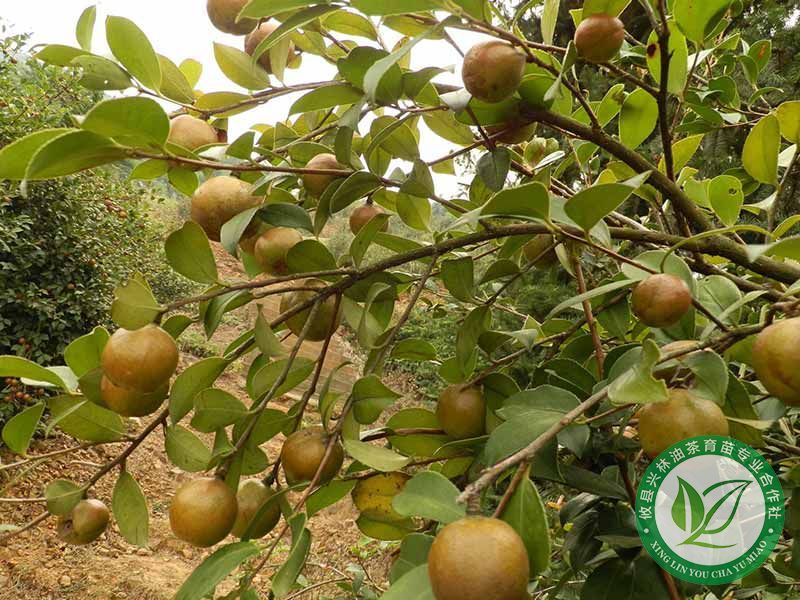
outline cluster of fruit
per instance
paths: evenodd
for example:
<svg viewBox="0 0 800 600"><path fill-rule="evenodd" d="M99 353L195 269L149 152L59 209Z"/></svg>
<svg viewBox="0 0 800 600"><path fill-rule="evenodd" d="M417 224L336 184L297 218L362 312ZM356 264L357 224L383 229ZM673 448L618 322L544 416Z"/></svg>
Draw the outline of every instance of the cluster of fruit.
<svg viewBox="0 0 800 600"><path fill-rule="evenodd" d="M8 403L15 402L30 402L33 398L31 391L38 397L43 396L45 392L43 388L37 388L34 390L29 390L29 386L24 385L21 380L9 377L4 380L5 387L3 391L4 393L3 399Z"/></svg>

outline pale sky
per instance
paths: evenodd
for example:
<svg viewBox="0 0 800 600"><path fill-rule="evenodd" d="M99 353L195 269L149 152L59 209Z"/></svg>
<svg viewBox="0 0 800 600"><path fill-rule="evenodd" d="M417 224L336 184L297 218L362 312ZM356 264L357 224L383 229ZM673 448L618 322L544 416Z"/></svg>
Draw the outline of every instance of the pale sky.
<svg viewBox="0 0 800 600"><path fill-rule="evenodd" d="M212 45L215 41L242 48L243 38L225 34L215 29L208 20L204 0L99 0L93 45L93 52L110 56L105 40L104 22L107 15L122 16L133 20L147 35L157 51L178 63L187 58L193 58L203 63L204 69L198 88L206 92L239 89L222 74L214 58ZM75 46L75 24L82 11L93 3L89 0L0 0L0 16L14 33L33 33L31 43L61 43ZM412 68L417 69L429 66L454 67L454 74L446 73L437 77L435 81L460 85L461 58L455 50L441 41L422 41L412 51ZM298 94L276 99L261 107L230 119L231 141L254 123L272 123L286 118L290 105L298 98ZM325 80L334 77L335 68L319 58L306 55L299 70L286 70L286 84ZM457 147L432 134L421 124L421 153L424 160L439 158ZM437 192L444 197L456 194L456 178L436 175ZM456 30L449 31L464 51L483 38L479 35ZM390 46L400 38L398 34L384 28L384 37ZM376 45L371 40L354 38L361 45ZM366 129L366 122L362 122L362 134ZM347 36L336 34L343 39Z"/></svg>

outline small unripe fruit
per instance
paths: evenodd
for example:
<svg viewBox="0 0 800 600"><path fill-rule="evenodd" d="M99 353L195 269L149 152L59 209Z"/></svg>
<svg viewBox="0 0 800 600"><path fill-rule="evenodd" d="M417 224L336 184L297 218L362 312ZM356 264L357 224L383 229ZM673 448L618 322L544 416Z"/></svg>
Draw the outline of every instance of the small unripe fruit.
<svg viewBox="0 0 800 600"><path fill-rule="evenodd" d="M264 22L246 36L244 48L246 53L253 56L259 44L270 34L277 29L277 25L271 22ZM269 50L260 55L258 62L268 73L273 73L272 68ZM294 54L294 44L290 42L288 50L287 62L291 59Z"/></svg>
<svg viewBox="0 0 800 600"><path fill-rule="evenodd" d="M657 366L653 377L667 381L671 380L676 376L685 376L692 372L683 364L683 360L696 353L691 352L674 359L677 364L664 367L665 362ZM693 340L677 340L664 345L661 349L661 355L667 355L680 350L687 350L693 348L697 345L697 341Z"/></svg>
<svg viewBox="0 0 800 600"><path fill-rule="evenodd" d="M392 499L402 491L410 476L400 472L383 473L364 479L360 479L351 493L353 502L362 516L375 521L390 522L402 520L403 516L396 512L392 506Z"/></svg>
<svg viewBox="0 0 800 600"><path fill-rule="evenodd" d="M688 286L680 277L662 273L651 275L637 285L632 292L631 305L634 313L646 326L660 328L668 327L678 323L690 308L692 304L692 296Z"/></svg>
<svg viewBox="0 0 800 600"><path fill-rule="evenodd" d="M154 413L163 403L169 392L169 385L167 381L156 391L148 393L114 384L107 376L101 377L100 389L101 397L107 408L123 416L132 417L140 417Z"/></svg>
<svg viewBox="0 0 800 600"><path fill-rule="evenodd" d="M191 219L199 224L211 240L219 241L222 226L228 221L245 210L259 206L264 199L259 196L253 195L253 186L243 180L229 176L217 176L207 180L195 190L191 203Z"/></svg>
<svg viewBox="0 0 800 600"><path fill-rule="evenodd" d="M285 440L280 454L281 462L287 482L291 484L311 481L316 473L323 459L330 437L322 427L316 426L300 430L292 434ZM335 477L342 465L344 458L344 453L341 444L337 441L334 445L330 456L320 476L318 484L325 484Z"/></svg>
<svg viewBox="0 0 800 600"><path fill-rule="evenodd" d="M547 154L547 139L540 137L536 137L529 142L525 148L524 155L525 161L532 166L536 166Z"/></svg>
<svg viewBox="0 0 800 600"><path fill-rule="evenodd" d="M187 481L179 487L172 500L169 511L171 529L177 537L197 547L209 547L218 543L230 533L237 516L237 497L224 481L213 477L205 477Z"/></svg>
<svg viewBox="0 0 800 600"><path fill-rule="evenodd" d="M684 389L669 389L667 402L648 403L638 411L639 420L638 429L641 446L649 457L653 458L674 444L692 437L707 435L729 436L729 428L727 420L719 405L712 401L694 396L691 391Z"/></svg>
<svg viewBox="0 0 800 600"><path fill-rule="evenodd" d="M546 234L538 234L525 244L522 249L524 255L528 262L536 261L535 268L540 269L544 269L549 268L558 263L558 258L555 250L554 239L552 235Z"/></svg>
<svg viewBox="0 0 800 600"><path fill-rule="evenodd" d="M164 386L175 372L178 362L178 350L174 340L168 333L156 325L151 324L133 331L120 328L109 338L101 356L101 365L104 375L118 386L143 392L153 392Z"/></svg>
<svg viewBox="0 0 800 600"><path fill-rule="evenodd" d="M321 341L338 328L341 320L341 311L336 311L336 300L334 296L330 296L322 302L317 311L313 321L306 332L305 339L309 341ZM325 288L327 284L323 281L314 278L303 280L299 286L313 288L312 290L301 290L289 292L282 296L280 306L281 313L286 312L297 306L313 299L317 294L316 290ZM287 326L292 333L299 336L303 330L306 322L310 315L311 306L290 317L287 321Z"/></svg>
<svg viewBox="0 0 800 600"><path fill-rule="evenodd" d="M558 140L554 138L547 138L545 148L546 156L554 153L560 151L560 146Z"/></svg>
<svg viewBox="0 0 800 600"><path fill-rule="evenodd" d="M537 123L527 123L520 121L512 121L507 123L496 125L486 127L486 132L492 136L501 132L504 132L493 140L497 142L510 145L519 144L528 140L532 137L535 132L537 127Z"/></svg>
<svg viewBox="0 0 800 600"><path fill-rule="evenodd" d="M523 78L526 60L524 54L506 42L496 40L492 40L474 45L465 56L462 71L462 78L466 88L474 97L488 103L496 103L506 99L516 92Z"/></svg>
<svg viewBox="0 0 800 600"><path fill-rule="evenodd" d="M248 18L237 21L238 13L248 4L249 0L208 0L207 5L207 9L208 15L213 25L222 32L237 35L245 35L254 29L258 23L257 20Z"/></svg>
<svg viewBox="0 0 800 600"><path fill-rule="evenodd" d="M588 62L597 63L606 62L614 58L621 49L625 36L624 24L616 17L605 14L594 14L581 21L575 32L574 41L578 54Z"/></svg>
<svg viewBox="0 0 800 600"><path fill-rule="evenodd" d="M190 115L179 115L171 120L168 141L172 143L192 151L204 146L217 143L218 139L217 130L205 121Z"/></svg>
<svg viewBox="0 0 800 600"><path fill-rule="evenodd" d="M353 211L349 218L349 222L350 228L353 234L357 234L364 226L376 216L384 213L373 204L364 204ZM381 227L380 231L385 232L388 228L388 221Z"/></svg>
<svg viewBox="0 0 800 600"><path fill-rule="evenodd" d="M258 514L264 504L275 495L274 491L256 479L241 481L236 497L238 508L236 519L231 532L235 536L241 538L251 529L250 535L250 539L259 539L274 529L281 516L281 510L278 502L272 502L262 513L255 524L251 527L253 520Z"/></svg>
<svg viewBox="0 0 800 600"><path fill-rule="evenodd" d="M302 178L304 186L309 195L316 197L321 196L330 184L336 179L341 177L334 174L304 174ZM322 153L313 157L306 165L306 169L333 170L344 170L347 168L336 160L335 155L328 153Z"/></svg>
<svg viewBox="0 0 800 600"><path fill-rule="evenodd" d="M259 236L254 245L253 250L254 258L263 272L272 275L286 275L289 271L287 260L288 252L298 243L302 241L302 236L296 229L284 227L274 227L267 230Z"/></svg>
<svg viewBox="0 0 800 600"><path fill-rule="evenodd" d="M455 439L464 439L477 437L485 433L485 427L486 405L480 388L473 386L467 386L460 384L454 384L445 388L441 393L438 400L436 414L441 427L449 436Z"/></svg>
<svg viewBox="0 0 800 600"><path fill-rule="evenodd" d="M110 517L109 510L103 502L95 499L85 499L77 503L70 513L59 517L57 525L57 534L60 539L69 544L78 545L84 545L93 542L106 530Z"/></svg>
<svg viewBox="0 0 800 600"><path fill-rule="evenodd" d="M752 350L752 362L756 375L769 393L790 405L800 405L800 318L791 318L775 322L760 332L757 337Z"/></svg>
<svg viewBox="0 0 800 600"><path fill-rule="evenodd" d="M428 559L428 574L436 600L528 600L527 586L530 573L528 554L522 539L510 525L498 519L476 516L461 519L445 526L436 537L431 547Z"/></svg>

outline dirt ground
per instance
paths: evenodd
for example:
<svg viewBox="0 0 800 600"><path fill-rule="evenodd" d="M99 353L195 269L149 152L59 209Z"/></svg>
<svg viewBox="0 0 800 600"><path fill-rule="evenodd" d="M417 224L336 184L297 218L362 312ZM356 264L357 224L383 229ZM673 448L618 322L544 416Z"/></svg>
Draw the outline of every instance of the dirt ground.
<svg viewBox="0 0 800 600"><path fill-rule="evenodd" d="M55 518L14 538L4 547L0 547L0 600L168 600L194 568L213 550L195 549L171 535L168 520L169 500L178 485L191 476L172 466L166 458L162 435L151 435L127 461L127 468L137 479L148 498L150 513L150 540L147 548L137 548L124 541L113 522L97 542L83 547L67 546L55 536ZM347 498L315 516L310 525L313 542L311 554L303 576L309 585L347 576L348 567L359 565L378 586L384 585L391 560L389 546L365 539L355 525L357 513ZM47 482L57 478L68 478L77 481L85 480L102 464L113 458L123 446L118 444L94 447L44 462L29 470L0 471L0 497L40 497ZM37 503L0 503L0 523L20 525L39 514L44 507ZM35 441L28 453L32 456L72 446L75 442L58 432L49 438ZM246 369L229 370L216 384L245 399L244 380ZM224 343L236 338L249 321L243 318L223 325L217 337ZM261 592L269 589L268 579L280 562L286 546L280 546L273 563L256 578L256 586ZM99 482L92 495L110 504L115 477L112 473ZM337 595L334 583L316 588L303 595L303 599L346 598L345 594ZM231 258L217 252L223 274L236 276L237 265ZM277 456L282 440L280 436L262 447L272 459ZM131 419L132 434L146 426L146 420ZM8 453L0 453L0 461L7 463L20 459ZM198 359L184 353L179 369ZM287 409L292 400L284 399L274 404L276 408Z"/></svg>

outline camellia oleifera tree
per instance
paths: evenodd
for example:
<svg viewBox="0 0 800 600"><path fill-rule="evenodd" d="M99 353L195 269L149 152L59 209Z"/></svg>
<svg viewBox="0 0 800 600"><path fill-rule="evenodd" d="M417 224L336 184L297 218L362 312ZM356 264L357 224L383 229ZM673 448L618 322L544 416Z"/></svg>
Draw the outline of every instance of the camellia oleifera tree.
<svg viewBox="0 0 800 600"><path fill-rule="evenodd" d="M24 456L41 419L85 444L113 444L120 452L86 481L55 480L43 490L44 513L4 535L7 539L54 516L63 541L81 544L96 540L112 518L129 543L147 544L148 502L124 464L148 436L165 432L165 452L177 467L196 474L169 501L174 535L199 547L219 546L179 588L178 599L201 598L237 569L233 599L295 595L314 532L313 514L350 496L360 512L357 527L373 539L402 540L384 599L515 600L569 592L587 598L673 598L702 590L674 581L644 554L634 524L635 485L648 460L684 436L728 433L762 450L776 465L789 496L798 479L791 407L800 403L799 239L788 236L800 216L776 223L774 216L792 205L784 184L795 166L800 130L800 102L769 103L774 90L759 87L759 73L770 60L771 42L745 40L728 25L741 6L732 0L642 0L652 31L635 40L624 29L625 0L589 0L572 14L577 33L567 48L551 45L560 2L543 2L542 44L522 38L516 22L540 3L527 2L510 22L483 0L208 0L208 14L216 28L243 36L241 47L215 44L216 62L231 81L248 92L194 90L202 67L191 59L178 65L157 52L137 25L122 17L108 16L104 27L112 59L90 51L96 10L87 8L77 26L78 46L47 45L35 57L80 72L88 88L118 91L75 120L76 127L38 131L0 150L0 177L24 182L59 177L124 159L137 161L132 178L165 178L192 199L191 220L168 237L165 254L176 271L209 287L202 295L159 306L141 276L118 288L112 310L117 332L95 329L67 347L64 366L42 366L12 355L0 359L0 375L39 382L53 391L6 424L4 442L22 457L7 470L41 459ZM220 355L197 361L174 378L178 357L175 341L191 323L201 323L210 338L225 314L265 296L280 294L282 314L269 323L262 315ZM435 411L415 407L394 413L381 428L374 425L399 396L380 380L388 359L436 362L444 385ZM574 279L577 293L540 322L515 311L514 285L535 269L564 268ZM451 356L438 356L428 342L397 337L419 301L443 296L462 316ZM345 319L366 355L363 373L347 395L334 393L320 373L331 337ZM408 58L422 39L459 48L451 33L461 30L486 34L486 41L464 51L463 87L437 84L441 64L412 71ZM797 520L790 515L785 538L765 567L740 585L784 596L800 572L800 558L790 550ZM739 127L747 140L725 173L701 173L690 166L708 132ZM258 126L231 141L223 133L227 119L288 94L297 94L287 121ZM467 152L476 155L476 175L464 197L445 199L436 194L435 175ZM358 203L349 221L354 234L347 254L335 257L318 237L332 216ZM337 69L332 81L282 85L283 73L310 55L322 57ZM208 240L239 256L252 280L222 281ZM248 398L238 398L213 386L222 372L246 360ZM459 149L434 160L420 159L420 124ZM506 372L517 360L544 349L544 357L524 391ZM574 491L560 506L559 523L549 524L536 486ZM597 68L610 83L603 97L588 97L575 74ZM307 390L287 414L269 404L304 381ZM387 221L398 219L423 233L420 242L387 233ZM92 490L103 477L117 477L109 508ZM269 561L283 538L291 541L287 559L277 570ZM287 436L279 455L268 456L260 446L280 434ZM433 203L449 215L440 231L429 230ZM149 416L139 433L128 435L124 417ZM323 342L315 360L297 356L307 341ZM254 577L269 568L269 589L255 589ZM641 145L660 139L660 156L645 155ZM380 593L368 584L351 592L366 599ZM394 48L382 41L387 30L402 34ZM370 261L370 245L389 250ZM197 433L215 435L210 449Z"/></svg>

